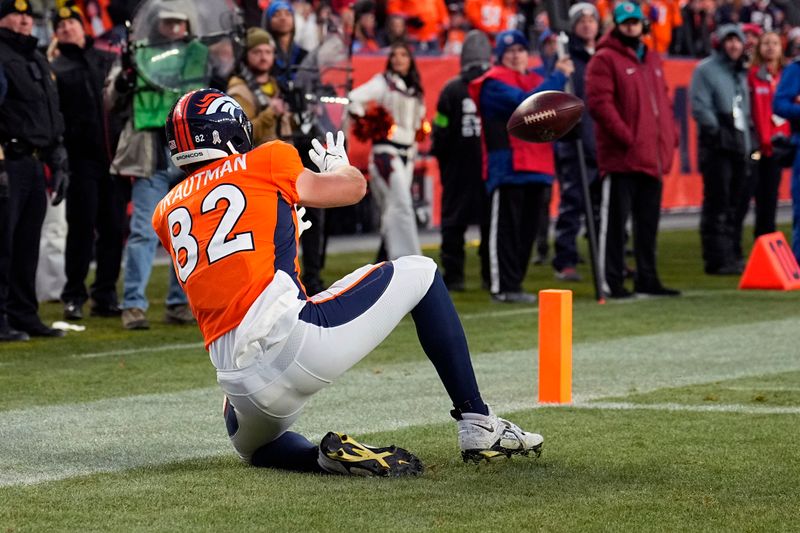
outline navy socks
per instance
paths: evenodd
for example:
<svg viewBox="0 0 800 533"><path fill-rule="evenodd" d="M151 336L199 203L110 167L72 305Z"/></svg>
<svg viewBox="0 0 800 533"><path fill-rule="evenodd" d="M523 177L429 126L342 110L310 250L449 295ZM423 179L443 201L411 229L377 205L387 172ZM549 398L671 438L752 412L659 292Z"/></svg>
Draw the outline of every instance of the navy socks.
<svg viewBox="0 0 800 533"><path fill-rule="evenodd" d="M252 466L273 468L301 472L325 472L317 463L319 447L298 433L287 431L278 438L256 450L251 460Z"/></svg>
<svg viewBox="0 0 800 533"><path fill-rule="evenodd" d="M434 366L455 408L453 416L458 419L457 413L472 412L488 415L488 408L481 398L471 362L466 339L460 320L440 274L437 272L427 293L411 312L422 348Z"/></svg>

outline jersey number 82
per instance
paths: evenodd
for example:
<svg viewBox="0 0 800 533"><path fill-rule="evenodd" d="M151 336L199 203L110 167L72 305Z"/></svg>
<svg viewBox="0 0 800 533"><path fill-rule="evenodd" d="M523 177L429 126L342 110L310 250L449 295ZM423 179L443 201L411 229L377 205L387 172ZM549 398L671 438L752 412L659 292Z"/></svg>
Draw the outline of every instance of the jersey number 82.
<svg viewBox="0 0 800 533"><path fill-rule="evenodd" d="M231 184L221 184L210 191L201 202L201 215L207 214L220 208L220 203L224 201L228 205L222 206L225 210L205 250L207 262L211 264L230 255L244 251L251 251L255 249L252 232L232 233L236 224L247 207L246 197L239 188ZM197 266L199 259L199 243L191 232L193 224L192 215L186 207L178 207L169 213L167 218L170 229L170 239L173 250L178 277L184 284ZM185 253L181 259L181 251Z"/></svg>

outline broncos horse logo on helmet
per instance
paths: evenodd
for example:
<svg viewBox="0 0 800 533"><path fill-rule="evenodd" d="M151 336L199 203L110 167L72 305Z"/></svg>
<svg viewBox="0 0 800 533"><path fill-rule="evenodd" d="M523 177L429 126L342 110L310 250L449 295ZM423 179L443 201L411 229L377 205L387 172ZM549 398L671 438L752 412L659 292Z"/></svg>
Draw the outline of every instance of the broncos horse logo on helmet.
<svg viewBox="0 0 800 533"><path fill-rule="evenodd" d="M173 163L179 167L216 160L233 154L246 153L252 149L252 124L238 103L228 95L216 89L200 89L185 94L174 105L168 116L166 124L166 133Z"/></svg>
<svg viewBox="0 0 800 533"><path fill-rule="evenodd" d="M230 114L229 115L235 119L237 115L236 113L241 109L236 100L229 96L220 96L219 94L209 93L202 97L198 103L199 109L199 114L213 115L219 112Z"/></svg>

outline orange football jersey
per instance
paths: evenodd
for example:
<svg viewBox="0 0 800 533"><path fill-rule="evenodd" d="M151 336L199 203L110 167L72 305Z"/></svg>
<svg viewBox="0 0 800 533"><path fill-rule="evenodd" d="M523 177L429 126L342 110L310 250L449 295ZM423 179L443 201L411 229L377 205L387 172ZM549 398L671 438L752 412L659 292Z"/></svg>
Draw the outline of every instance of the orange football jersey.
<svg viewBox="0 0 800 533"><path fill-rule="evenodd" d="M245 154L233 155L204 167L185 179L171 190L156 206L152 222L162 244L170 253L176 273L203 334L206 346L239 324L252 304L272 280L277 269L285 271L298 285L298 298L307 298L299 279L297 215L294 206L299 200L295 181L304 168L295 147L280 141L273 141L260 146Z"/></svg>

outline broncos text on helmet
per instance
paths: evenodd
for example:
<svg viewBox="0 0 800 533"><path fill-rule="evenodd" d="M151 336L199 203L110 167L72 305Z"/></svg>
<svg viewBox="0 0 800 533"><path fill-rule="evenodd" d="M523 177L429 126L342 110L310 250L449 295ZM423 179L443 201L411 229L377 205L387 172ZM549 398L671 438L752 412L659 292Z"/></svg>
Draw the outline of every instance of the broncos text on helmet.
<svg viewBox="0 0 800 533"><path fill-rule="evenodd" d="M167 118L166 133L173 163L179 167L212 161L234 154L245 153L252 149L252 125L240 105L231 97L217 89L201 89L186 93L174 105Z"/></svg>

